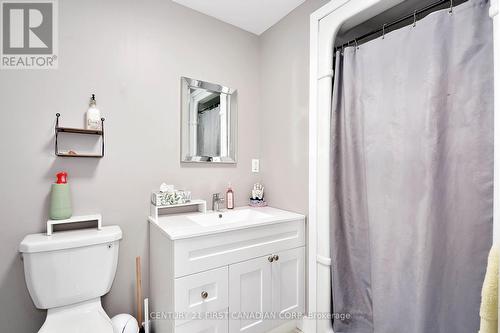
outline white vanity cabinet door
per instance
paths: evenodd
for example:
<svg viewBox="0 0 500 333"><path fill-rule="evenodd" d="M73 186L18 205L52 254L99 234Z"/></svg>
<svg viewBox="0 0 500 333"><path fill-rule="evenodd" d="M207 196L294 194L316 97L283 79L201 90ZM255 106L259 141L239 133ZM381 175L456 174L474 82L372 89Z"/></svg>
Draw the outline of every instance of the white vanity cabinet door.
<svg viewBox="0 0 500 333"><path fill-rule="evenodd" d="M273 311L283 319L299 319L293 317L291 313L301 314L304 312L305 296L305 248L301 247L295 249L284 251L277 253L278 260L275 259L272 265L272 295ZM289 313L289 315L284 314Z"/></svg>
<svg viewBox="0 0 500 333"><path fill-rule="evenodd" d="M228 333L228 325L227 320L195 320L190 322L175 329L175 333Z"/></svg>
<svg viewBox="0 0 500 333"><path fill-rule="evenodd" d="M242 317L246 315L271 313L272 309L272 304L271 295L272 265L266 256L235 264L229 266L229 333L243 332L248 333L259 333L266 332L272 328L272 322L263 318L249 316L246 318Z"/></svg>

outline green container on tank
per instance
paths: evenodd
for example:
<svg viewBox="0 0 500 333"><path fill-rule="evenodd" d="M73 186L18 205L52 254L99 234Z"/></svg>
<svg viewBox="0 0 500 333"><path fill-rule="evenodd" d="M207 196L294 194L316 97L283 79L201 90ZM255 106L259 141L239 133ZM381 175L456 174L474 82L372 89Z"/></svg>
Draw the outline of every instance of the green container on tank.
<svg viewBox="0 0 500 333"><path fill-rule="evenodd" d="M52 184L51 195L50 208L49 213L50 219L55 220L69 219L72 215L72 209L70 187L67 181L67 173L62 172L57 174L57 182L54 184Z"/></svg>

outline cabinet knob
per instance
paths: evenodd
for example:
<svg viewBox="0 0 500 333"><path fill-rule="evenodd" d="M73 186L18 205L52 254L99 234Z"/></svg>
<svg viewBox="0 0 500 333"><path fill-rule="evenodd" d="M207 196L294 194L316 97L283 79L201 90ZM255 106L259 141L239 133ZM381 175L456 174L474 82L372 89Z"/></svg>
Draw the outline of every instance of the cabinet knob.
<svg viewBox="0 0 500 333"><path fill-rule="evenodd" d="M204 299L208 298L208 292L204 291L201 293L201 297Z"/></svg>
<svg viewBox="0 0 500 333"><path fill-rule="evenodd" d="M274 261L278 261L279 260L279 256L278 255L274 255L273 257Z"/></svg>
<svg viewBox="0 0 500 333"><path fill-rule="evenodd" d="M274 261L274 257L273 256L269 256L268 259L268 261L272 263Z"/></svg>

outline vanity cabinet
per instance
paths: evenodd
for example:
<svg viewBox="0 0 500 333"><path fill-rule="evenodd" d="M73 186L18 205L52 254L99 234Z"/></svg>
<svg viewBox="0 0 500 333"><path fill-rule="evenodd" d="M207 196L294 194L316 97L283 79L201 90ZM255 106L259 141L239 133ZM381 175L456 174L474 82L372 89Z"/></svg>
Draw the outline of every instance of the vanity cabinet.
<svg viewBox="0 0 500 333"><path fill-rule="evenodd" d="M220 231L194 236L175 237L168 224L150 220L150 304L153 333L265 333L292 320L298 321L298 315L304 312L305 292L305 222L303 216L294 213L295 219L225 231Z"/></svg>

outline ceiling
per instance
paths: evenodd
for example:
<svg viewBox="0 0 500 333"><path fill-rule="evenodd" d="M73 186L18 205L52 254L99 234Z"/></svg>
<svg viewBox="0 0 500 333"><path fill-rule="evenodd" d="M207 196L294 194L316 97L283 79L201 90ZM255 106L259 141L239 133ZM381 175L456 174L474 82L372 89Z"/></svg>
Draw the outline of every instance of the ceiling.
<svg viewBox="0 0 500 333"><path fill-rule="evenodd" d="M235 26L255 34L259 35L275 24L293 10L306 0L210 0L171 0L177 3Z"/></svg>

